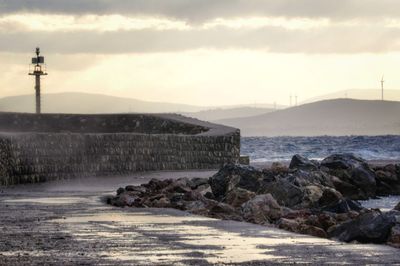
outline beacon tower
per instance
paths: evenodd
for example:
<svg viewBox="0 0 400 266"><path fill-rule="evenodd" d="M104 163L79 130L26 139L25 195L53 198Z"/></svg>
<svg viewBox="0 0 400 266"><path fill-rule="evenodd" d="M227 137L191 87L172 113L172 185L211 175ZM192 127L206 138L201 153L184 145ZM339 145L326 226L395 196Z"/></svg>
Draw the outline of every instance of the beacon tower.
<svg viewBox="0 0 400 266"><path fill-rule="evenodd" d="M35 76L35 85L36 105L36 113L39 114L41 113L41 86L40 82L41 76L43 76L47 75L46 71L45 70L44 57L40 55L40 47L36 48L36 57L33 57L31 62L33 67L34 68L29 71L29 75Z"/></svg>

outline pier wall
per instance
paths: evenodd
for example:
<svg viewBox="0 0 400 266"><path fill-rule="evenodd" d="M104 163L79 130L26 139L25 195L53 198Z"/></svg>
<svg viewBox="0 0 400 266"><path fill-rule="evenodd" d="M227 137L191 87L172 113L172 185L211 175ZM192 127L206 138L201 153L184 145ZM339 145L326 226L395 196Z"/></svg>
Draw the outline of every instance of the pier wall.
<svg viewBox="0 0 400 266"><path fill-rule="evenodd" d="M0 171L0 185L11 185L25 183L33 183L77 177L123 175L143 171L168 170L208 169L215 169L221 167L224 163L238 162L240 154L240 132L236 129L208 123L176 115L75 115L39 115L2 113L0 117Z"/></svg>

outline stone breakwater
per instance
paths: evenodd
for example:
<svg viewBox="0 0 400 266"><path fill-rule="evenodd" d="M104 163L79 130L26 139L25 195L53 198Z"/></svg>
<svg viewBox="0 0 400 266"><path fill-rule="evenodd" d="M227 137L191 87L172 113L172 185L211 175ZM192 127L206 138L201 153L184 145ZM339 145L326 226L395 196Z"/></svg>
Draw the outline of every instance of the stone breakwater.
<svg viewBox="0 0 400 266"><path fill-rule="evenodd" d="M335 154L319 162L311 161L298 155L294 156L289 167L275 163L271 168L259 170L249 166L230 164L225 166L216 174L209 178L181 178L177 180L153 180L140 186L129 186L117 189L117 195L108 199L109 204L122 207L126 206L140 208L152 207L161 208L174 208L214 218L243 221L281 228L289 231L348 242L375 243L384 243L400 248L400 206L385 214L376 209L365 209L356 201L372 197L400 194L400 165L388 165L381 167L372 167L362 159L350 154Z"/></svg>
<svg viewBox="0 0 400 266"><path fill-rule="evenodd" d="M32 183L76 177L114 175L127 174L139 171L162 170L216 169L227 163L237 163L240 156L240 132L236 129L208 123L171 114L149 115L132 114L112 115L79 115L45 114L41 115L0 113L0 185L10 185L24 183Z"/></svg>

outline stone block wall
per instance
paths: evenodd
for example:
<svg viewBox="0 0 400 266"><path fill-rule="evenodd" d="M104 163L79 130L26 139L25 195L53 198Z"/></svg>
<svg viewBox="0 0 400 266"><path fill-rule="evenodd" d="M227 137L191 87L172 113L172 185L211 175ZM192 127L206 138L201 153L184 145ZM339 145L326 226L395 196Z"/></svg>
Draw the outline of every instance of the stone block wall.
<svg viewBox="0 0 400 266"><path fill-rule="evenodd" d="M6 132L0 133L0 185L11 185L25 183L35 183L74 177L120 175L141 171L162 170L217 169L226 163L238 161L240 154L240 134L239 130L234 129L176 116L169 115L156 117L160 124L154 122L154 116L150 116L151 127L156 128L155 133L150 130L146 133L140 130L136 132L95 133L81 132L68 133L64 132L23 132ZM172 133L159 134L159 127L168 123L173 129ZM141 122L144 128L147 122L145 118ZM102 124L100 117L95 118ZM163 129L168 133L168 126ZM178 129L179 127L183 129L181 134ZM44 126L35 124L37 128Z"/></svg>

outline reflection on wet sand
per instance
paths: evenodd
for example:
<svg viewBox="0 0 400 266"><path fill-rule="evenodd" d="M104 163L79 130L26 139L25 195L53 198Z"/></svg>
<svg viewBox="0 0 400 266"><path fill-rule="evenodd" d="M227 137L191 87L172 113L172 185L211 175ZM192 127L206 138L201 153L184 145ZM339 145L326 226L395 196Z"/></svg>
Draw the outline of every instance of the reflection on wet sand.
<svg viewBox="0 0 400 266"><path fill-rule="evenodd" d="M239 263L251 261L267 261L276 262L280 261L295 262L295 257L291 257L289 252L283 252L280 256L277 247L289 247L304 248L304 252L311 251L314 247L318 249L323 248L337 254L340 258L341 252L357 254L359 252L366 257L380 255L381 251L378 246L370 245L350 245L329 240L302 235L294 234L273 228L257 226L230 221L221 221L209 218L188 215L171 209L168 215L157 213L166 211L158 209L147 209L146 211L140 210L134 210L110 211L88 215L79 215L52 221L52 222L65 224L68 232L81 241L90 241L94 243L98 241L109 241L116 244L116 248L101 252L102 256L121 261L146 261L154 263L181 261L201 258L210 263ZM124 249L119 248L129 242L137 248ZM319 259L324 259L324 254L320 254ZM219 222L221 225L212 225ZM313 260L318 260L317 255ZM240 230L247 226L246 230Z"/></svg>

